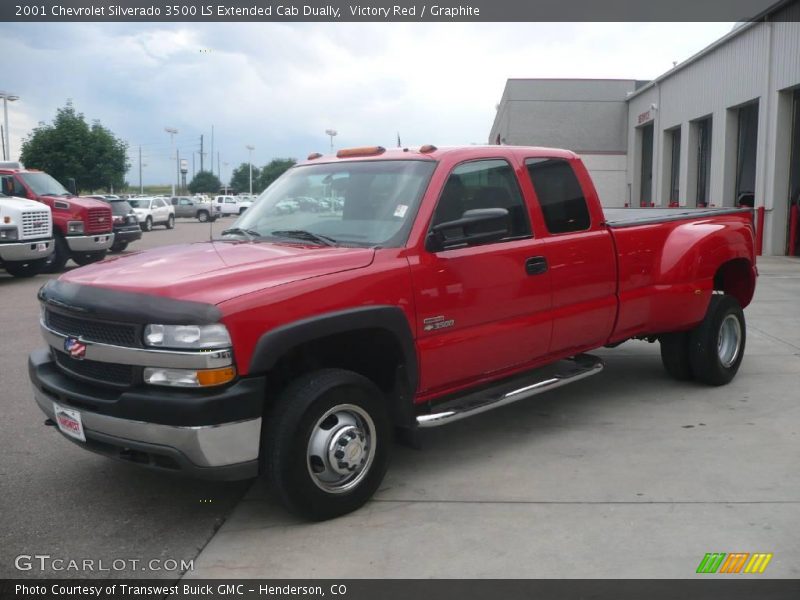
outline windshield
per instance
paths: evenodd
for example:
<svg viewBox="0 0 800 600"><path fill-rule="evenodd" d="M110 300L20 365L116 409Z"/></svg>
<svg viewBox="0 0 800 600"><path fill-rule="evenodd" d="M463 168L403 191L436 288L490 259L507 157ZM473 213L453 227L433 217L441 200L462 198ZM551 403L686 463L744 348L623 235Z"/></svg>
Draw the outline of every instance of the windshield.
<svg viewBox="0 0 800 600"><path fill-rule="evenodd" d="M131 207L135 208L139 208L146 209L150 207L151 200L147 199L130 199L128 201Z"/></svg>
<svg viewBox="0 0 800 600"><path fill-rule="evenodd" d="M109 202L113 215L126 215L133 211L132 210L131 206L127 201L123 200L114 200Z"/></svg>
<svg viewBox="0 0 800 600"><path fill-rule="evenodd" d="M360 162L326 163L300 166L290 169L262 193L232 228L231 235L240 235L246 231L248 237L263 237L360 246L399 246L405 243L421 198L436 164L432 161L406 160L381 160Z"/></svg>
<svg viewBox="0 0 800 600"><path fill-rule="evenodd" d="M20 173L19 176L34 193L38 196L46 195L61 196L69 196L71 195L60 183L47 173Z"/></svg>

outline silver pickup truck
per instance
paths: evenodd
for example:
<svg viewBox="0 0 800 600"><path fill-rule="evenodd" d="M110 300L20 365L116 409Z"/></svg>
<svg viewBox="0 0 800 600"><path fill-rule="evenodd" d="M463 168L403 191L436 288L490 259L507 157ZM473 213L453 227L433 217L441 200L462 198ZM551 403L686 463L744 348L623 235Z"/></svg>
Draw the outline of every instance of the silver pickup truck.
<svg viewBox="0 0 800 600"><path fill-rule="evenodd" d="M202 202L197 198L186 196L177 196L171 198L171 202L175 209L175 217L192 218L196 218L201 222L206 222L216 219L216 215L213 210L210 202Z"/></svg>

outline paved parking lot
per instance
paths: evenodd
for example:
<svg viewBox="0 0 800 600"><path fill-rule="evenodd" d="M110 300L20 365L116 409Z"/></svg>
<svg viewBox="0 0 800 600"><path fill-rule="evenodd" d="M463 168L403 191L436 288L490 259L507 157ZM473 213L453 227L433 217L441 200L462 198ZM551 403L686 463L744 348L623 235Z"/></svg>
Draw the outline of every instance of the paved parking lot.
<svg viewBox="0 0 800 600"><path fill-rule="evenodd" d="M770 552L775 555L763 577L800 577L800 406L797 389L800 372L800 261L771 257L758 262L761 274L755 302L747 310L748 336L746 357L738 377L728 387L710 388L670 380L661 368L657 345L631 341L614 350L600 350L608 365L601 375L447 427L424 431L422 451L397 446L393 465L376 499L354 514L326 523L305 523L291 517L271 500L262 484L210 484L149 473L84 452L45 427L32 400L24 366L28 351L39 345L35 292L46 279L12 280L0 272L1 315L0 380L5 420L0 430L3 452L0 458L0 577L19 576L12 563L17 554L45 553L70 558L195 558L189 577L691 577L705 552ZM154 230L131 249L208 238L208 226L184 221L173 231ZM217 231L232 223L228 219L214 225ZM174 576L152 572L123 574Z"/></svg>

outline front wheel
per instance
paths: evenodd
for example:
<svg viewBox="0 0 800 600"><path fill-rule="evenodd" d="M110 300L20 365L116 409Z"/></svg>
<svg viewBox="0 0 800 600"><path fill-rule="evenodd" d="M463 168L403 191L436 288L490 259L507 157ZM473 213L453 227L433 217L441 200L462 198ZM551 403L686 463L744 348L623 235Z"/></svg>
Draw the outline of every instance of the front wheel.
<svg viewBox="0 0 800 600"><path fill-rule="evenodd" d="M272 415L264 422L262 449L266 473L272 488L286 507L296 513L313 520L323 520L343 515L359 508L370 499L382 481L389 464L392 429L384 395L371 381L354 372L338 369L324 369L310 373L286 387L277 399Z"/></svg>
<svg viewBox="0 0 800 600"><path fill-rule="evenodd" d="M153 221L152 219L149 215L145 220L141 227L143 231L148 232L152 231L153 227Z"/></svg>
<svg viewBox="0 0 800 600"><path fill-rule="evenodd" d="M54 239L54 250L45 260L45 264L43 272L48 273L57 273L62 271L70 257L70 250L64 238L60 235L56 235Z"/></svg>
<svg viewBox="0 0 800 600"><path fill-rule="evenodd" d="M208 222L209 218L209 213L206 211L201 211L197 213L197 218L199 222L203 223Z"/></svg>
<svg viewBox="0 0 800 600"><path fill-rule="evenodd" d="M3 265L6 271L12 276L20 278L28 278L39 274L45 267L48 261L47 257L28 261L21 261L7 262Z"/></svg>
<svg viewBox="0 0 800 600"><path fill-rule="evenodd" d="M166 228L169 229L173 229L175 226L175 219L174 215L169 215L168 219L166 223Z"/></svg>
<svg viewBox="0 0 800 600"><path fill-rule="evenodd" d="M689 334L689 361L695 379L706 384L718 386L729 383L736 374L742 362L746 339L746 326L742 308L734 297L726 295L713 295L705 317L699 326Z"/></svg>

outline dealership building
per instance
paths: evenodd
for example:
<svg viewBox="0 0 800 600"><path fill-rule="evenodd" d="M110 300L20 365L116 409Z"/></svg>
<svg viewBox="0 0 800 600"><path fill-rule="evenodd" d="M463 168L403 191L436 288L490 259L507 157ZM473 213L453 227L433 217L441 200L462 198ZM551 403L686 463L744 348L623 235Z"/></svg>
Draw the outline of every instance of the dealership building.
<svg viewBox="0 0 800 600"><path fill-rule="evenodd" d="M580 154L592 175L604 206L764 206L763 254L785 255L789 246L790 205L800 203L800 0L781 2L752 22L738 24L732 31L692 57L651 81L624 80L508 79L490 134L489 143L547 146L569 148Z"/></svg>

